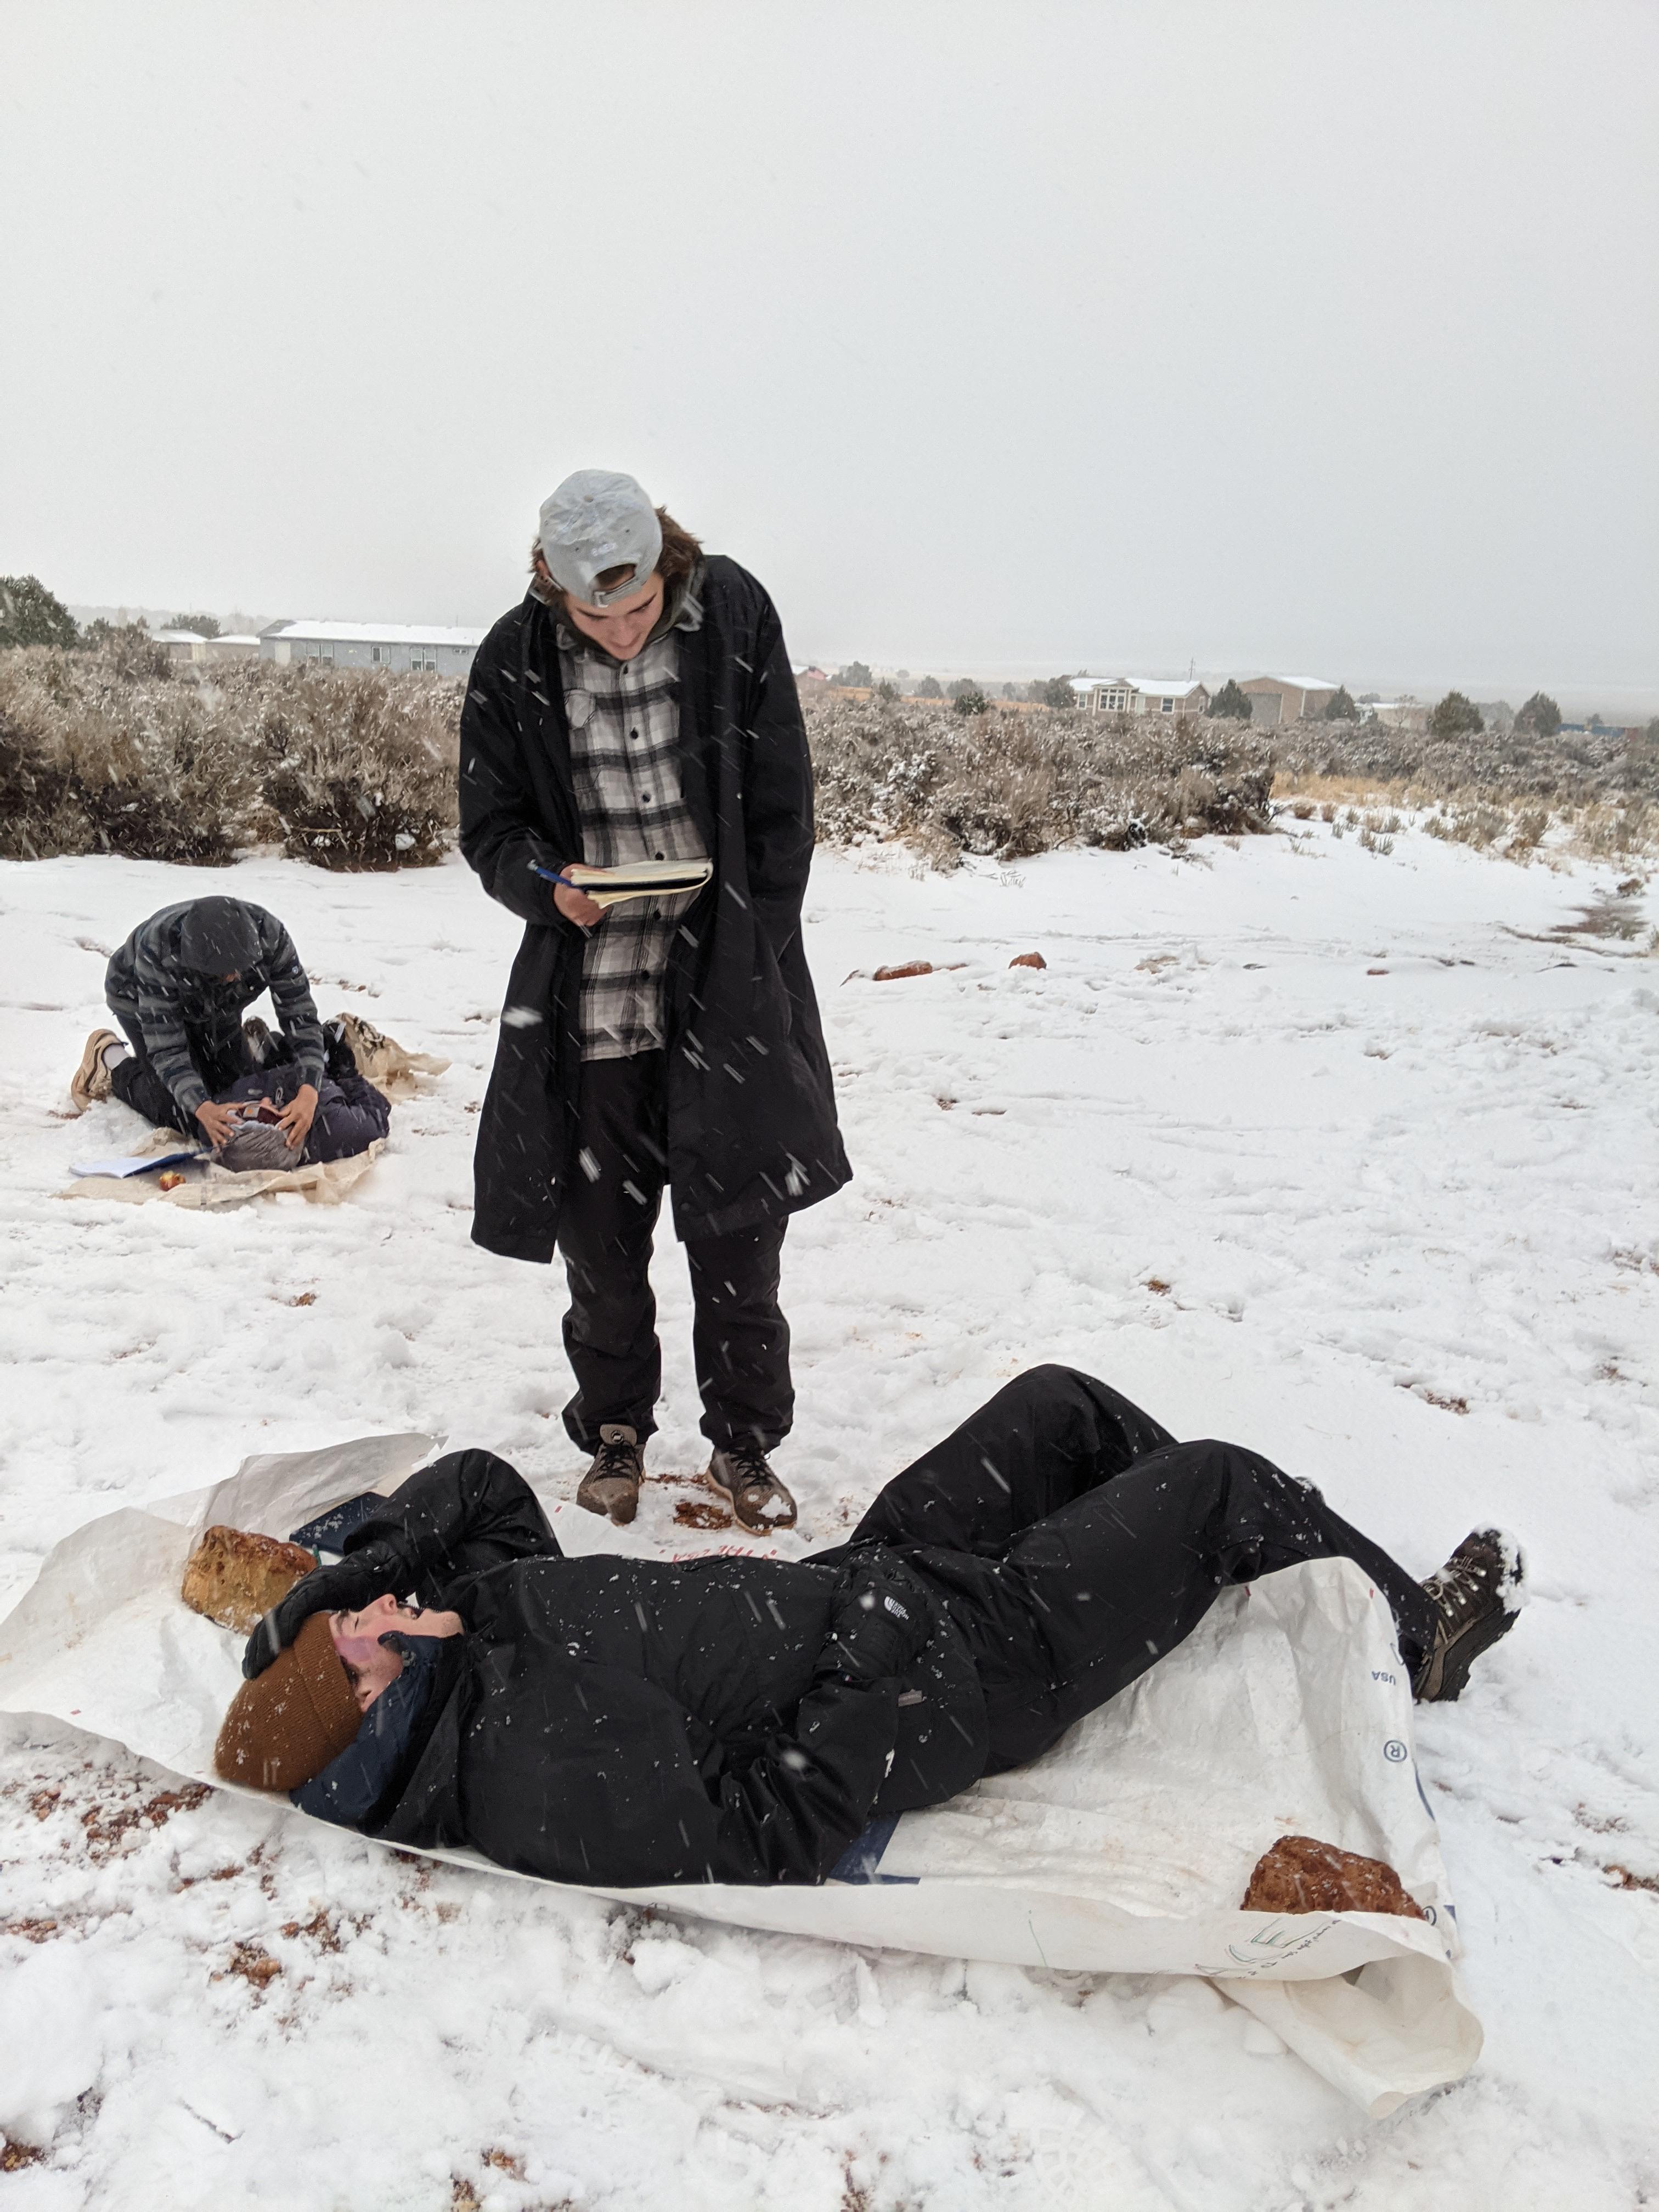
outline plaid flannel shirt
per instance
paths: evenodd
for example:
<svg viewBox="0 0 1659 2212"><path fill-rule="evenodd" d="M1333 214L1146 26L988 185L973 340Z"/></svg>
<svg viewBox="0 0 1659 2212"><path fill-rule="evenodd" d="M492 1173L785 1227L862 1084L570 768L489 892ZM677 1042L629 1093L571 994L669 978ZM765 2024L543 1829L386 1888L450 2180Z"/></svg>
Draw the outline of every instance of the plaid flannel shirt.
<svg viewBox="0 0 1659 2212"><path fill-rule="evenodd" d="M631 661L620 664L562 620L556 626L585 863L605 867L650 860L699 860L708 857L683 794L679 740L679 632L701 627L702 610L695 578L667 608L645 648ZM665 1046L664 985L675 927L700 891L629 901L611 908L588 934L580 998L583 1060L625 1058Z"/></svg>

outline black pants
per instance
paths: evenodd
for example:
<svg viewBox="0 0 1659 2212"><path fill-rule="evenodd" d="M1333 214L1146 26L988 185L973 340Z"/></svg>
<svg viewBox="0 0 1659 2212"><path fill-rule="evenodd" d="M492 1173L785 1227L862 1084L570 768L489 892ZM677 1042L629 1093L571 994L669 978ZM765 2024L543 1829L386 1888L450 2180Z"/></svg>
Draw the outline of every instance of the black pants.
<svg viewBox="0 0 1659 2212"><path fill-rule="evenodd" d="M203 1133L192 1113L187 1113L153 1066L135 1008L111 1000L110 1008L129 1040L134 1057L119 1062L112 1072L112 1089L117 1097L156 1125L169 1126L196 1138ZM185 1035L191 1059L211 1100L250 1071L253 1065L239 1014L221 1029L186 1027Z"/></svg>
<svg viewBox="0 0 1659 2212"><path fill-rule="evenodd" d="M1196 1627L1220 1590L1309 1559L1352 1559L1379 1589L1394 1613L1403 1663L1414 1671L1431 1637L1431 1611L1421 1586L1376 1545L1334 1514L1316 1490L1240 1446L1212 1441L1178 1443L1152 1419L1101 1382L1065 1368L1046 1365L1018 1376L945 1439L884 1486L851 1539L878 1538L902 1551L938 1588L969 1637L991 1710L991 1772L1027 1762L1048 1748L1069 1725L1125 1688Z"/></svg>
<svg viewBox="0 0 1659 2212"><path fill-rule="evenodd" d="M574 1150L577 1164L562 1201L557 1234L572 1303L563 1322L563 1342L578 1386L563 1414L568 1433L584 1449L597 1448L601 1424L629 1424L641 1441L653 1432L662 1364L648 1267L667 1170L665 1054L658 1052L583 1063ZM720 1449L753 1445L768 1451L787 1434L793 1419L788 1328L778 1304L784 1219L754 1229L685 1242L694 1304L693 1346L704 1435Z"/></svg>

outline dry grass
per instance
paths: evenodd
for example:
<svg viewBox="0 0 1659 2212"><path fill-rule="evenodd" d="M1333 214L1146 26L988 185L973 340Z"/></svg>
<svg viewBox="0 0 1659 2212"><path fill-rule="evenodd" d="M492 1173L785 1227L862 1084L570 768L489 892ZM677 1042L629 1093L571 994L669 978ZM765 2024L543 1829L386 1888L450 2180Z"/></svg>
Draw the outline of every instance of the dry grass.
<svg viewBox="0 0 1659 2212"><path fill-rule="evenodd" d="M1275 749L1279 787L1293 816L1334 820L1343 813L1386 809L1419 817L1426 834L1524 862L1538 854L1548 838L1552 850L1596 859L1637 860L1659 854L1659 744L1644 733L1562 733L1553 738L1486 732L1451 742L1359 724L1299 724L1279 733Z"/></svg>
<svg viewBox="0 0 1659 2212"><path fill-rule="evenodd" d="M453 833L459 687L430 677L307 669L254 663L178 669L139 635L127 633L100 652L69 653L46 647L0 653L0 857L28 858L106 851L131 857L224 865L242 848L268 843L327 867L380 868L435 862Z"/></svg>
<svg viewBox="0 0 1659 2212"><path fill-rule="evenodd" d="M843 700L813 700L805 709L815 769L819 838L840 845L874 837L906 839L937 866L952 867L964 853L1013 860L1073 842L1120 849L1212 831L1238 833L1267 829L1273 775L1269 747L1230 723L1158 720L1079 712L1036 716L992 709L972 718L920 701Z"/></svg>

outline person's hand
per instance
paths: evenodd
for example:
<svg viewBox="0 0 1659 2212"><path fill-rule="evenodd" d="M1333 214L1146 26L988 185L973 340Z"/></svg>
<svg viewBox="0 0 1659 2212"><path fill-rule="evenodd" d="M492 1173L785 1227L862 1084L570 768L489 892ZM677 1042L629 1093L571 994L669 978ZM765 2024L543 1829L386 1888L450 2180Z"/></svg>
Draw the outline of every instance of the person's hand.
<svg viewBox="0 0 1659 2212"><path fill-rule="evenodd" d="M195 1117L211 1145L216 1149L223 1145L238 1125L240 1115L235 1109L209 1100L195 1109Z"/></svg>
<svg viewBox="0 0 1659 2212"><path fill-rule="evenodd" d="M607 909L600 906L585 892L569 884L561 884L553 886L556 908L565 918L585 928L590 928L604 920ZM574 863L567 862L562 866L562 872L567 873Z"/></svg>
<svg viewBox="0 0 1659 2212"><path fill-rule="evenodd" d="M319 1612L357 1611L381 1595L398 1595L410 1585L415 1577L398 1547L385 1539L368 1544L332 1565L319 1567L301 1577L258 1622L247 1640L242 1662L244 1678L252 1679L262 1673L295 1639L307 1620Z"/></svg>
<svg viewBox="0 0 1659 2212"><path fill-rule="evenodd" d="M878 1558L857 1565L831 1619L831 1655L837 1670L855 1682L902 1675L921 1655L932 1634L930 1611L910 1576L894 1572Z"/></svg>
<svg viewBox="0 0 1659 2212"><path fill-rule="evenodd" d="M302 1146L310 1130L319 1102L319 1091L311 1084L303 1084L299 1088L294 1099L280 1110L276 1122L284 1130L289 1148L297 1151Z"/></svg>

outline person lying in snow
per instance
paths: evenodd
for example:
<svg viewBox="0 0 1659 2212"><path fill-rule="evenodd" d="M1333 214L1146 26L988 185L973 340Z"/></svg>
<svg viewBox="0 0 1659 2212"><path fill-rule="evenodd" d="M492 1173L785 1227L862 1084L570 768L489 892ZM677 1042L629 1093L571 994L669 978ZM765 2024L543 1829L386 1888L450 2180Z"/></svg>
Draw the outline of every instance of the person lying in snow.
<svg viewBox="0 0 1659 2212"><path fill-rule="evenodd" d="M1474 1659L1513 1626L1522 1572L1518 1553L1493 1530L1473 1533L1425 1584L1330 1510L1316 1490L1240 1446L1182 1443L1106 1384L1065 1368L1029 1370L884 1488L848 1540L799 1563L720 1556L674 1564L561 1553L533 1493L509 1465L481 1449L447 1455L411 1478L350 1540L346 1557L302 1578L254 1631L214 1755L222 1778L289 1792L303 1809L397 1844L473 1847L501 1865L542 1878L608 1887L821 1882L872 1818L941 1803L983 1776L1028 1763L1182 1641L1224 1589L1310 1559L1340 1556L1355 1561L1389 1602L1418 1698L1455 1698Z"/></svg>
<svg viewBox="0 0 1659 2212"><path fill-rule="evenodd" d="M310 1087L315 1098L303 1138L289 1116L308 1079L294 1042L283 1031L272 1034L257 1017L243 1025L249 1071L218 1091L213 1103L227 1115L227 1133L214 1152L219 1164L235 1171L284 1169L354 1157L388 1133L391 1101L359 1072L353 1042L354 1019L348 1015L323 1025L324 1072ZM96 1033L94 1042L102 1040L85 1088L88 1100L119 1094L122 1073L134 1065L127 1048L109 1031Z"/></svg>
<svg viewBox="0 0 1659 2212"><path fill-rule="evenodd" d="M110 958L106 976L106 1000L130 1042L130 1054L112 1053L120 1039L108 1029L92 1032L70 1086L72 1101L80 1108L112 1094L151 1121L222 1146L238 1118L221 1100L222 1092L254 1068L243 1026L243 1011L269 989L299 1072L299 1081L280 1115L293 1152L303 1146L319 1100L325 1059L321 1032L307 978L282 921L259 906L218 895L166 907L141 924Z"/></svg>

